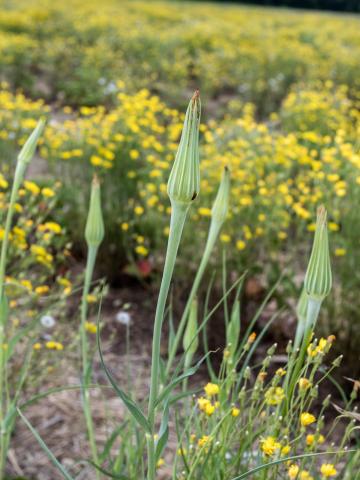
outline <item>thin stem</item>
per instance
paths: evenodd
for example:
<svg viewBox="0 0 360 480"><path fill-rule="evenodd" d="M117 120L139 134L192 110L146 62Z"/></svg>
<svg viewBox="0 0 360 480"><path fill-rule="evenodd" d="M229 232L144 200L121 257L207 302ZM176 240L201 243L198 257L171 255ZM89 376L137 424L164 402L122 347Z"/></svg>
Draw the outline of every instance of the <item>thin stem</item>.
<svg viewBox="0 0 360 480"><path fill-rule="evenodd" d="M148 480L154 480L156 471L155 459L154 431L156 408L155 406L158 393L161 335L161 333L166 302L172 277L179 245L183 228L189 207L189 204L181 204L177 202L172 202L172 209L170 225L170 230L163 275L161 283L155 316L152 347L151 380L148 410L148 419L151 426L152 434L148 436Z"/></svg>
<svg viewBox="0 0 360 480"><path fill-rule="evenodd" d="M85 273L85 277L81 305L81 319L80 330L81 348L82 370L82 400L83 408L88 434L93 460L98 465L98 456L95 438L93 421L91 411L90 398L88 384L91 368L91 360L89 357L89 348L86 330L86 324L88 308L88 303L87 299L90 289L98 248L93 246L89 246ZM100 473L96 471L97 478L100 478Z"/></svg>
<svg viewBox="0 0 360 480"><path fill-rule="evenodd" d="M321 305L321 301L310 297L308 303L306 322L302 343L299 354L295 363L293 372L288 371L289 379L291 375L290 385L289 390L287 396L288 401L290 401L300 372L304 364L307 349L310 342L313 334L313 330L317 320L320 311Z"/></svg>
<svg viewBox="0 0 360 480"><path fill-rule="evenodd" d="M4 397L4 390L6 382L5 364L6 360L6 354L4 347L6 336L6 331L7 316L4 308L1 308L0 327L0 478L2 478L4 473L8 446L7 433L4 429L3 423L6 412L6 401ZM7 254L11 227L18 191L23 175L23 166L18 163L16 170L11 193L5 224L4 234L2 242L0 261L0 304L4 301L3 299L5 287L5 277Z"/></svg>
<svg viewBox="0 0 360 480"><path fill-rule="evenodd" d="M217 222L212 222L210 228L204 252L198 269L182 316L174 339L170 351L166 369L166 375L169 375L180 342L182 337L192 302L196 294L208 262L219 232L221 227L221 224Z"/></svg>

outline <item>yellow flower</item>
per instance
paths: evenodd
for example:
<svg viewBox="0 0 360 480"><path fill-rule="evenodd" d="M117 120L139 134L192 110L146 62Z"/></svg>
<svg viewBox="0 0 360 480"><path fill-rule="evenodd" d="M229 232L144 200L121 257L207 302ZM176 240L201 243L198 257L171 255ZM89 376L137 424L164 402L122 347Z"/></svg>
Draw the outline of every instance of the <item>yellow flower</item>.
<svg viewBox="0 0 360 480"><path fill-rule="evenodd" d="M35 288L35 293L39 295L42 295L48 293L50 289L49 290L49 286L45 285L41 285L43 286L39 286Z"/></svg>
<svg viewBox="0 0 360 480"><path fill-rule="evenodd" d="M346 255L347 252L345 248L336 248L334 252L335 256L342 256Z"/></svg>
<svg viewBox="0 0 360 480"><path fill-rule="evenodd" d="M160 458L157 462L156 467L158 468L162 467L165 463L165 460L162 458Z"/></svg>
<svg viewBox="0 0 360 480"><path fill-rule="evenodd" d="M200 207L198 210L199 215L202 216L210 217L211 215L211 209L203 207Z"/></svg>
<svg viewBox="0 0 360 480"><path fill-rule="evenodd" d="M40 193L40 188L33 182L25 180L24 183L24 185L25 189L32 193L35 197L36 196Z"/></svg>
<svg viewBox="0 0 360 480"><path fill-rule="evenodd" d="M294 464L290 466L288 470L288 477L292 480L296 479L298 475L299 471L299 466Z"/></svg>
<svg viewBox="0 0 360 480"><path fill-rule="evenodd" d="M325 437L321 434L316 435L312 434L308 434L306 437L306 444L309 446L313 445L314 443L323 444L325 441Z"/></svg>
<svg viewBox="0 0 360 480"><path fill-rule="evenodd" d="M275 452L281 448L281 443L277 442L275 438L271 436L269 436L262 440L260 445L262 450L265 455L270 456L274 455Z"/></svg>
<svg viewBox="0 0 360 480"><path fill-rule="evenodd" d="M305 427L310 425L316 421L316 417L313 415L307 412L303 412L300 417L300 421L301 425Z"/></svg>
<svg viewBox="0 0 360 480"><path fill-rule="evenodd" d="M87 302L90 303L95 303L97 300L97 296L92 294L88 294L86 298Z"/></svg>
<svg viewBox="0 0 360 480"><path fill-rule="evenodd" d="M236 248L241 251L242 249L243 251L246 247L246 243L242 240L238 240L236 243Z"/></svg>
<svg viewBox="0 0 360 480"><path fill-rule="evenodd" d="M34 343L33 348L35 350L40 350L42 347L41 343L37 342L38 343Z"/></svg>
<svg viewBox="0 0 360 480"><path fill-rule="evenodd" d="M198 446L201 448L210 443L211 439L211 437L207 435L203 435L198 441Z"/></svg>
<svg viewBox="0 0 360 480"><path fill-rule="evenodd" d="M314 480L314 479L310 474L308 471L304 470L302 470L299 475L299 480Z"/></svg>
<svg viewBox="0 0 360 480"><path fill-rule="evenodd" d="M137 245L139 246L136 246L135 250L138 255L143 256L147 256L148 254L148 250L145 246L141 245Z"/></svg>
<svg viewBox="0 0 360 480"><path fill-rule="evenodd" d="M129 227L129 224L127 222L123 222L121 225L121 229L124 231L128 231Z"/></svg>
<svg viewBox="0 0 360 480"><path fill-rule="evenodd" d="M135 214L139 216L143 214L144 212L144 208L141 206L136 206L134 209Z"/></svg>
<svg viewBox="0 0 360 480"><path fill-rule="evenodd" d="M231 241L231 237L227 234L221 234L220 237L220 241L223 243L229 243Z"/></svg>
<svg viewBox="0 0 360 480"><path fill-rule="evenodd" d="M337 470L335 468L333 464L322 464L320 470L322 475L326 478L334 476L337 474Z"/></svg>
<svg viewBox="0 0 360 480"><path fill-rule="evenodd" d="M220 391L219 386L216 384L212 383L208 383L204 388L204 390L207 396L210 397L217 395Z"/></svg>
<svg viewBox="0 0 360 480"><path fill-rule="evenodd" d="M312 384L311 383L307 378L300 378L298 384L299 382L299 388L303 390L310 388Z"/></svg>
<svg viewBox="0 0 360 480"><path fill-rule="evenodd" d="M133 150L130 150L129 154L131 159L135 160L139 158L140 154L139 153L136 149L131 149Z"/></svg>
<svg viewBox="0 0 360 480"><path fill-rule="evenodd" d="M290 445L286 445L282 447L281 451L281 455L284 456L288 455L288 453L289 453L291 449Z"/></svg>
<svg viewBox="0 0 360 480"><path fill-rule="evenodd" d="M284 391L282 387L270 387L265 393L265 400L268 405L279 405L285 397L285 395Z"/></svg>
<svg viewBox="0 0 360 480"><path fill-rule="evenodd" d="M47 187L43 188L41 192L43 196L50 198L55 196L55 192L50 188Z"/></svg>
<svg viewBox="0 0 360 480"><path fill-rule="evenodd" d="M233 417L235 418L238 417L240 413L240 409L235 407L233 407L231 411L232 418Z"/></svg>

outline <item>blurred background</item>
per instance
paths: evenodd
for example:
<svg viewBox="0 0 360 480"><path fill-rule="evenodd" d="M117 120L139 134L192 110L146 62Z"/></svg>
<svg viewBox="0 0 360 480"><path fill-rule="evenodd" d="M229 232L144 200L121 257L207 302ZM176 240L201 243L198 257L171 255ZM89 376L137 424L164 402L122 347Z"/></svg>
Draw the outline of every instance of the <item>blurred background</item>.
<svg viewBox="0 0 360 480"><path fill-rule="evenodd" d="M189 272L195 273L207 234L210 212L223 166L228 165L232 173L231 210L208 271L208 280L215 269L219 291L224 260L230 279L248 269L242 302L245 321L281 275L283 277L270 308L286 307L286 311L270 333L285 346L295 327L294 309L301 287L311 245L317 206L322 203L328 208L331 250L335 283L319 323L319 334L338 336L334 354L346 351L347 365L353 375L359 374L360 219L358 209L360 198L359 110L360 94L360 17L353 12L359 11L359 2L349 0L259 1L253 6L232 2L159 2L104 0L100 6L97 1L65 0L60 3L44 0L2 0L0 20L0 196L0 216L3 220L16 153L42 114L48 119L44 137L19 201L18 214L22 228L13 232L11 269L15 279L28 289L57 287L65 297L73 289L84 258L83 228L86 216L91 178L95 172L101 178L106 234L97 275L107 279L111 288L109 307L113 316L119 302L140 309L154 302L168 233L169 211L166 184L179 139L186 105L195 88L200 88L203 107L201 131L201 189L183 239L174 287L180 308L190 286ZM61 321L65 338L72 315L67 313ZM62 312L74 312L71 302Z"/></svg>

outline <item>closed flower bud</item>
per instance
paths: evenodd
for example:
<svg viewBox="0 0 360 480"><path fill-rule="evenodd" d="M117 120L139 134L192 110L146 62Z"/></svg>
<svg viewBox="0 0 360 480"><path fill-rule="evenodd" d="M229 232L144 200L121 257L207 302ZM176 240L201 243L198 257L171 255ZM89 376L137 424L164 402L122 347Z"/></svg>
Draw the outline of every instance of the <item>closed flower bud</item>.
<svg viewBox="0 0 360 480"><path fill-rule="evenodd" d="M227 166L226 168L225 166L222 176L219 188L211 211L212 219L217 222L221 224L225 221L228 211L229 206L230 184L230 172Z"/></svg>
<svg viewBox="0 0 360 480"><path fill-rule="evenodd" d="M198 347L199 343L197 332L198 326L197 318L198 308L198 303L196 299L194 299L191 306L186 329L185 330L183 340L183 346L184 350L187 354L194 355Z"/></svg>
<svg viewBox="0 0 360 480"><path fill-rule="evenodd" d="M85 231L85 235L86 241L89 247L99 247L104 237L104 226L102 214L101 205L100 185L98 180L95 175L92 184L90 204L87 221Z"/></svg>
<svg viewBox="0 0 360 480"><path fill-rule="evenodd" d="M190 204L198 196L200 188L199 148L199 130L201 110L199 91L196 91L190 101L186 114L182 133L174 164L169 179L167 189L170 200L176 202L183 204Z"/></svg>
<svg viewBox="0 0 360 480"><path fill-rule="evenodd" d="M37 125L23 146L18 156L18 162L26 165L30 162L35 152L36 147L39 139L43 131L45 124L45 119L40 119L37 124Z"/></svg>
<svg viewBox="0 0 360 480"><path fill-rule="evenodd" d="M304 283L305 289L310 298L321 301L329 294L332 286L332 278L330 260L328 239L327 224L326 220L327 216L327 212L322 205L318 210L316 228L312 251L307 270Z"/></svg>

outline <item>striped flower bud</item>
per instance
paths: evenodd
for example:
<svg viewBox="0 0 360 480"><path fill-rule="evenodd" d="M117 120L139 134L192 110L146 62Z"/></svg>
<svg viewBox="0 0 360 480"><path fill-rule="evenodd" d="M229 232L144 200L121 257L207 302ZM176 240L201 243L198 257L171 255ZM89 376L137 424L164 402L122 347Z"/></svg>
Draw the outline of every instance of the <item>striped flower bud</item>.
<svg viewBox="0 0 360 480"><path fill-rule="evenodd" d="M221 224L225 221L228 211L229 206L230 184L230 172L227 166L225 166L223 171L221 180L219 188L211 211L212 219L217 222Z"/></svg>
<svg viewBox="0 0 360 480"><path fill-rule="evenodd" d="M174 164L168 182L167 190L171 201L178 202L182 204L190 204L198 196L200 188L199 146L199 130L201 110L199 91L197 90L194 94L187 109L182 133Z"/></svg>
<svg viewBox="0 0 360 480"><path fill-rule="evenodd" d="M101 202L100 185L97 177L95 175L92 183L90 203L87 221L85 231L85 235L86 241L89 247L99 247L104 237L104 224L102 214L101 206Z"/></svg>
<svg viewBox="0 0 360 480"><path fill-rule="evenodd" d="M231 314L230 321L227 327L226 334L226 338L227 346L229 350L231 359L233 358L238 346L240 334L240 302L237 300L234 304Z"/></svg>
<svg viewBox="0 0 360 480"><path fill-rule="evenodd" d="M327 213L325 208L322 206L318 208L317 216L317 220L313 246L307 270L305 277L304 286L307 293L310 298L321 301L329 294L332 286L332 277L329 250L327 223Z"/></svg>

